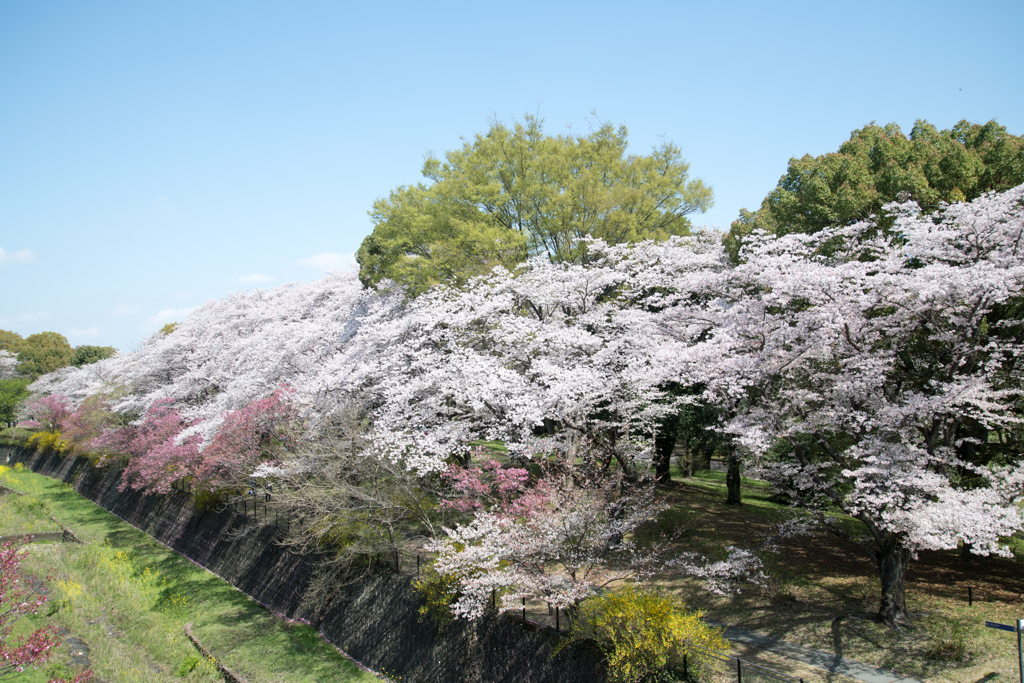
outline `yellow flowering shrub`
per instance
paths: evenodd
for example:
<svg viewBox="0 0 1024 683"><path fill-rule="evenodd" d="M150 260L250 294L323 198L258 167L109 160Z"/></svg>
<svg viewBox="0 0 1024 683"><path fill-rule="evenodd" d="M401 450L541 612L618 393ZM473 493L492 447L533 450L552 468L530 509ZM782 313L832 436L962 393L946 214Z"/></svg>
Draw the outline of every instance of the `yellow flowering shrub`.
<svg viewBox="0 0 1024 683"><path fill-rule="evenodd" d="M619 683L647 683L657 681L673 681L682 677L685 654L690 676L698 675L714 667L717 661L713 655L727 650L721 629L705 624L703 611L686 611L679 598L651 589L638 589L632 586L626 586L589 599L582 603L568 642L594 641L607 658L609 680Z"/></svg>
<svg viewBox="0 0 1024 683"><path fill-rule="evenodd" d="M70 453L73 447L70 441L64 440L59 432L40 431L29 437L26 443L28 448L41 452L52 451L60 455L66 455Z"/></svg>
<svg viewBox="0 0 1024 683"><path fill-rule="evenodd" d="M439 575L433 568L428 566L423 571L420 577L413 582L413 586L421 595L425 601L419 608L420 619L430 618L440 630L453 620L451 605L457 597L458 582L452 577Z"/></svg>

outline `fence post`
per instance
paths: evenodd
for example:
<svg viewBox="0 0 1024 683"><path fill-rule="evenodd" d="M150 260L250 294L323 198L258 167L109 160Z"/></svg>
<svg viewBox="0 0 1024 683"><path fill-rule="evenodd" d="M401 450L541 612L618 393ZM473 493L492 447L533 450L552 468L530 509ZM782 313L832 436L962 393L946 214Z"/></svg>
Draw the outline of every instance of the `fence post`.
<svg viewBox="0 0 1024 683"><path fill-rule="evenodd" d="M742 683L742 673L741 660L737 658L737 683Z"/></svg>
<svg viewBox="0 0 1024 683"><path fill-rule="evenodd" d="M559 607L557 604L555 607L556 627L556 631L560 631L559 611ZM684 655L684 669L685 667L685 653Z"/></svg>
<svg viewBox="0 0 1024 683"><path fill-rule="evenodd" d="M973 604L973 587L970 585L968 585L968 603L970 608Z"/></svg>
<svg viewBox="0 0 1024 683"><path fill-rule="evenodd" d="M683 669L684 677L688 677L688 653L684 651L683 660Z"/></svg>
<svg viewBox="0 0 1024 683"><path fill-rule="evenodd" d="M525 595L522 599L522 614L524 622L526 621L526 600Z"/></svg>

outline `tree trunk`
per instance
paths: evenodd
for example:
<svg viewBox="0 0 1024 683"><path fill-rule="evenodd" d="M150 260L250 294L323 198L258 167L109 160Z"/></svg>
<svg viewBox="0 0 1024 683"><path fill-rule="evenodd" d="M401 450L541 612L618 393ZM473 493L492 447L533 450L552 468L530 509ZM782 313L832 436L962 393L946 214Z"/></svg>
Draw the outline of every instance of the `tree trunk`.
<svg viewBox="0 0 1024 683"><path fill-rule="evenodd" d="M910 550L898 544L894 543L876 553L875 559L879 567L881 583L881 601L877 620L897 630L907 627L912 627L912 623L906 607L905 596L905 578L911 555Z"/></svg>
<svg viewBox="0 0 1024 683"><path fill-rule="evenodd" d="M656 481L660 484L671 484L671 457L675 444L675 436L659 435L655 437L655 469Z"/></svg>
<svg viewBox="0 0 1024 683"><path fill-rule="evenodd" d="M730 447L726 480L727 490L727 495L726 504L733 505L742 505L741 490L741 485L740 462Z"/></svg>
<svg viewBox="0 0 1024 683"><path fill-rule="evenodd" d="M684 449L682 456L677 456L677 462L682 478L692 478L694 471L694 453L689 449Z"/></svg>
<svg viewBox="0 0 1024 683"><path fill-rule="evenodd" d="M691 477L698 471L706 471L711 469L711 452L704 448L689 450L690 472Z"/></svg>
<svg viewBox="0 0 1024 683"><path fill-rule="evenodd" d="M639 477L636 469L633 465L628 456L624 455L617 448L614 452L614 457L619 464L625 480L632 483L638 481Z"/></svg>

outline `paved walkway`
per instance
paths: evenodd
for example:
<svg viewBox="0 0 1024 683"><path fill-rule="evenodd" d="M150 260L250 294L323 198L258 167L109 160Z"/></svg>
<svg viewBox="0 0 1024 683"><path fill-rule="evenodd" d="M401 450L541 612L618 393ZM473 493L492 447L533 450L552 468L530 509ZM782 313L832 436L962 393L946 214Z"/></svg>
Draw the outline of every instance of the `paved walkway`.
<svg viewBox="0 0 1024 683"><path fill-rule="evenodd" d="M883 669L863 664L850 659L839 657L831 653L819 651L733 626L726 629L724 637L731 641L774 653L786 658L824 669L830 672L843 674L868 683L924 683L918 679L899 676Z"/></svg>

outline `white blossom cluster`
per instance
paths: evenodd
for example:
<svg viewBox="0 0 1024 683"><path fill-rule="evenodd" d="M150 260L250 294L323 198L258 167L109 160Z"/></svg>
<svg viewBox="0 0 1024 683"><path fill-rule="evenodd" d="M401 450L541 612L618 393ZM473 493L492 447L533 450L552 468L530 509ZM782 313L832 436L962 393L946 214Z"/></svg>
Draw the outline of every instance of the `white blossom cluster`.
<svg viewBox="0 0 1024 683"><path fill-rule="evenodd" d="M17 373L17 366L18 364L17 355L6 350L0 350L0 379L7 379L15 377Z"/></svg>

